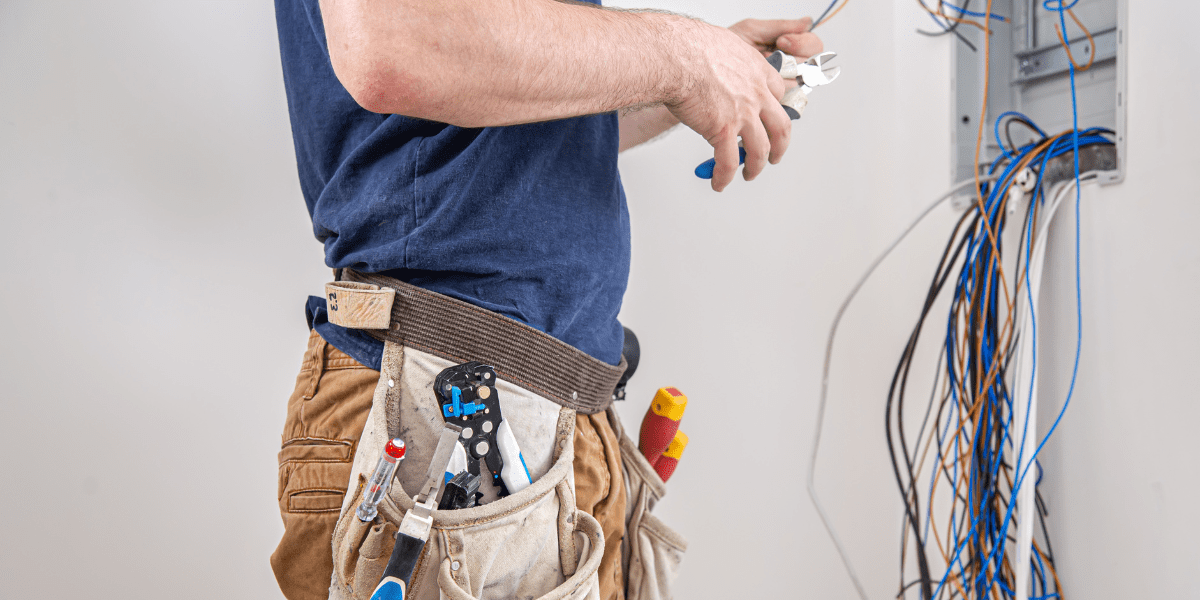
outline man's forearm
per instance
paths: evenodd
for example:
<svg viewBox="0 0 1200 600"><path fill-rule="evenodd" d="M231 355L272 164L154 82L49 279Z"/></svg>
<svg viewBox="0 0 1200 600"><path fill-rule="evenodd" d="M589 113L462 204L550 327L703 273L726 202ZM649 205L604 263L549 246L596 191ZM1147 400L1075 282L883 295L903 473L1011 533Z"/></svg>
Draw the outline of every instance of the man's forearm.
<svg viewBox="0 0 1200 600"><path fill-rule="evenodd" d="M548 0L495 0L481 3L474 0L321 0L321 4L331 59L338 77L358 102L371 111L402 114L471 127L506 125L605 112L633 105L670 101L687 86L686 68L676 47L688 42L687 28L703 25L672 14L610 10Z"/></svg>
<svg viewBox="0 0 1200 600"><path fill-rule="evenodd" d="M619 145L619 151L623 152L657 137L679 124L679 120L663 105L656 105L643 108L624 111L620 114L619 123L620 140Z"/></svg>

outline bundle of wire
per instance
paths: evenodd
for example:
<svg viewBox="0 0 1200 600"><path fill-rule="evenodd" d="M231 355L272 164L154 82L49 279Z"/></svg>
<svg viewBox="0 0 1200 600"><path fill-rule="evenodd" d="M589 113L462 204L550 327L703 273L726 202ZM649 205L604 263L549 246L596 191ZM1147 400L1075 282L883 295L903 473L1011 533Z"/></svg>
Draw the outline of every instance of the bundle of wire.
<svg viewBox="0 0 1200 600"><path fill-rule="evenodd" d="M1077 184L1072 180L1049 199L1042 178L1049 159L1072 152L1077 142L1071 131L1048 137L1023 115L1007 112L996 121L996 138L1004 153L991 165L980 191L985 200L962 215L955 227L939 261L918 319L895 371L886 403L888 440L896 481L906 505L901 554L901 595L919 584L922 597L1010 598L1017 587L1012 550L1017 538L1014 527L1017 494L1026 481L1033 448L1025 446L1032 413L1028 408L1034 359L1019 360L1036 349L1036 299L1049 226L1063 199ZM951 289L950 309L935 381L915 440L908 440L904 426L906 392L917 343L941 292ZM1034 599L1056 597L1060 594L1044 520L1044 504L1036 497L1043 542L1033 546ZM1010 151L999 138L1001 122L1009 119L1029 125L1042 139ZM1004 257L1004 233L1022 200L1027 200L1015 255ZM1111 144L1109 130L1091 129L1079 132L1078 145ZM910 551L915 553L918 578L909 584L903 580ZM935 575L932 558L946 570ZM935 507L946 511L935 518Z"/></svg>
<svg viewBox="0 0 1200 600"><path fill-rule="evenodd" d="M1082 306L1079 264L1080 147L1096 144L1112 145L1110 130L1096 128L1079 131L1075 84L1075 71L1090 68L1095 57L1090 33L1083 29L1093 53L1086 66L1077 66L1065 36L1065 13L1083 27L1064 0L1045 0L1044 8L1059 15L1058 36L1069 59L1072 129L1049 137L1026 116L1008 111L996 119L993 131L1002 154L971 181L961 182L931 204L871 264L843 302L833 320L827 342L815 432L807 482L808 492L862 600L868 596L817 494L814 477L827 399L832 350L840 321L860 289L888 255L933 209L959 190L974 186L978 202L959 219L943 252L921 310L892 379L886 405L887 438L897 485L905 504L898 599L917 588L922 598L986 598L1040 600L1063 597L1045 524L1046 507L1036 489L1042 474L1036 458L1062 419L1074 392L1082 343ZM1073 192L1075 196L1075 271L1077 338L1071 380L1062 408L1044 437L1036 438L1037 370L1037 300L1050 225L1063 201ZM928 315L949 283L950 308L933 385L917 434L911 444L905 435L904 400L915 352ZM1050 160L1071 152L1074 163L1074 179L1060 185L1050 198L1044 177ZM1003 254L1006 225L1024 207L1015 253ZM984 13L972 13L965 6L953 8L966 16L983 16L985 70L990 52L988 20L995 19L989 0ZM1018 147L1012 141L1011 126L1019 122L1038 135L1036 141ZM1041 531L1041 543L1034 536L1035 517ZM910 550L915 557L915 568L908 566ZM912 582L905 579L913 569L918 574ZM987 113L987 87L981 112ZM1008 144L999 138L1002 123ZM983 136L981 120L977 156Z"/></svg>
<svg viewBox="0 0 1200 600"><path fill-rule="evenodd" d="M989 29L987 25L973 20L969 17L985 17L1002 22L1008 22L1005 17L989 12L979 12L970 10L971 0L964 0L961 7L941 0L937 0L934 7L930 7L924 0L916 0L938 27L938 31L929 31L918 29L917 32L923 35L934 37L950 34L955 35L959 41L973 51L977 51L977 47L958 31L960 25L967 25L975 27L987 33Z"/></svg>

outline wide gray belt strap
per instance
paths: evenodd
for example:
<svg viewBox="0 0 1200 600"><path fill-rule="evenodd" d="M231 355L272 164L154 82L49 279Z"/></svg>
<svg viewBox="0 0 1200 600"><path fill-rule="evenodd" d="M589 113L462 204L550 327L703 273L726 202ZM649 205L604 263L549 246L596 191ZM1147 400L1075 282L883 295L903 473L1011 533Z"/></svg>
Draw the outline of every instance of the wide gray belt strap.
<svg viewBox="0 0 1200 600"><path fill-rule="evenodd" d="M525 324L464 302L411 285L391 277L342 269L340 281L326 285L330 321L343 326L362 329L375 338L424 351L457 362L478 361L492 366L501 378L583 414L594 414L605 410L612 402L614 389L626 368L624 356L618 366L610 365ZM390 303L390 323L385 323L383 318Z"/></svg>

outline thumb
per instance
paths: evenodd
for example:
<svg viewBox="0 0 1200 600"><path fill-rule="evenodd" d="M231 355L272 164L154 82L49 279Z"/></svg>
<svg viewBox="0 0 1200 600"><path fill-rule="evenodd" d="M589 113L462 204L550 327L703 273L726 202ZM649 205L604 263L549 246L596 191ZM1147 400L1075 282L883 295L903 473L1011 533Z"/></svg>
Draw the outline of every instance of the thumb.
<svg viewBox="0 0 1200 600"><path fill-rule="evenodd" d="M767 20L761 22L764 33L768 34L770 38L777 38L789 34L793 34L806 32L811 29L812 21L812 17L806 17L799 19L789 19Z"/></svg>
<svg viewBox="0 0 1200 600"><path fill-rule="evenodd" d="M789 34L781 37L776 40L776 47L786 53L798 58L806 58L820 53L823 49L823 44L820 38L816 34L806 32L805 33Z"/></svg>

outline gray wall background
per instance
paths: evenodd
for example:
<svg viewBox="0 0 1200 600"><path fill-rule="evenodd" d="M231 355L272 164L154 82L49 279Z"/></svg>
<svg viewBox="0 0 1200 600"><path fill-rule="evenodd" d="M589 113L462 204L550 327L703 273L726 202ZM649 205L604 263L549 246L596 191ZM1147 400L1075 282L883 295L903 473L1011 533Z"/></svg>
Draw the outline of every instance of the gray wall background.
<svg viewBox="0 0 1200 600"><path fill-rule="evenodd" d="M275 504L277 438L306 337L301 304L329 278L299 194L270 3L0 1L0 276L6 292L0 298L0 454L0 597L279 598L267 560L282 529ZM655 388L677 384L692 400L683 426L692 440L659 514L692 540L679 597L781 596L850 598L854 593L802 489L825 336L833 312L860 270L949 181L949 41L915 35L929 21L912 2L857 0L820 32L846 70L839 83L815 94L786 159L752 183L737 182L723 195L712 194L690 171L710 153L702 139L687 129L625 155L621 164L633 218L634 264L623 319L642 339L644 360L621 412L635 426ZM1080 388L1046 458L1051 525L1067 592L1084 598L1199 597L1189 575L1200 562L1194 430L1200 414L1190 377L1198 360L1200 248L1193 233L1200 216L1190 178L1199 123L1191 103L1200 93L1192 59L1200 49L1188 24L1200 17L1196 4L1159 2L1130 3L1129 160L1125 184L1086 191L1083 212L1084 349ZM887 382L954 214L941 209L871 282L849 314L838 343L818 485L874 599L894 595L900 505L892 483L881 424ZM1069 219L1061 221L1044 298L1043 397L1064 390L1074 342ZM795 16L819 11L821 2L657 2L726 26L743 17ZM778 394L764 394L750 375L767 365L779 378ZM773 480L772 505L753 498Z"/></svg>

